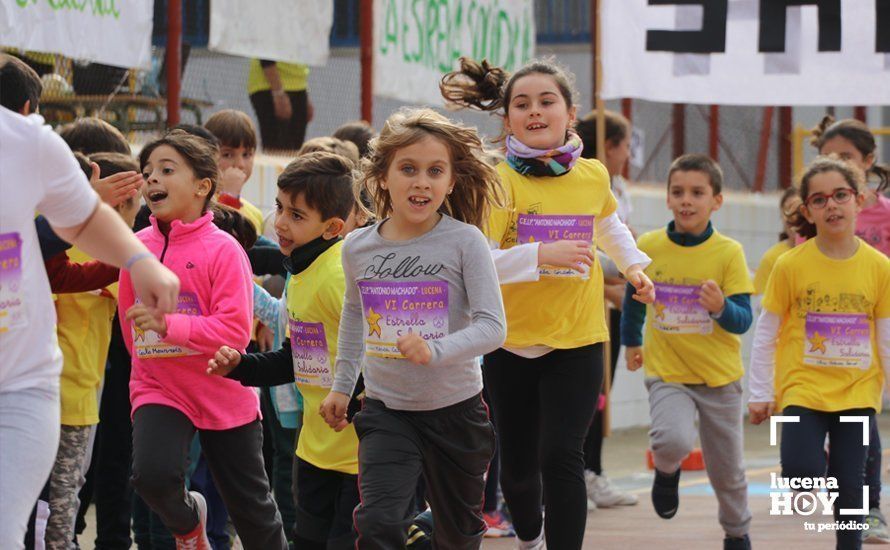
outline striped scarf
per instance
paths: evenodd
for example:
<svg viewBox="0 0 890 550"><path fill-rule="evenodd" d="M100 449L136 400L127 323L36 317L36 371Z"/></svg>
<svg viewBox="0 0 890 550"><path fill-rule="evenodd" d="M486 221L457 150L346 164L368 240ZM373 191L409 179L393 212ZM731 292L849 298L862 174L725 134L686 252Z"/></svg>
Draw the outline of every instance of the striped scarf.
<svg viewBox="0 0 890 550"><path fill-rule="evenodd" d="M583 144L580 138L576 133L569 130L565 144L555 149L549 150L535 149L527 146L511 135L506 137L507 162L514 170L523 175L549 177L559 176L568 172L574 165L580 156L583 149Z"/></svg>

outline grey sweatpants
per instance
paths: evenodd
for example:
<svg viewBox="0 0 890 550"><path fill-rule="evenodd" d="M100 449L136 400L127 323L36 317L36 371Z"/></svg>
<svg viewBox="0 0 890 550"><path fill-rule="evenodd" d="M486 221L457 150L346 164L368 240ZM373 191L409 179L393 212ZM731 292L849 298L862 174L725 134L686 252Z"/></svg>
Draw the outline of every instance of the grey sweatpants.
<svg viewBox="0 0 890 550"><path fill-rule="evenodd" d="M51 470L59 442L60 410L58 387L48 388L31 388L9 392L0 392L0 548L12 550L23 548L28 519Z"/></svg>
<svg viewBox="0 0 890 550"><path fill-rule="evenodd" d="M656 378L647 378L646 385L649 392L651 422L650 443L656 468L667 475L679 470L682 461L693 449L696 437L695 417L698 411L698 433L708 476L719 503L718 519L726 534L732 537L740 537L748 533L751 516L747 500L747 485L743 463L742 412L742 387L738 381L719 387L668 383Z"/></svg>

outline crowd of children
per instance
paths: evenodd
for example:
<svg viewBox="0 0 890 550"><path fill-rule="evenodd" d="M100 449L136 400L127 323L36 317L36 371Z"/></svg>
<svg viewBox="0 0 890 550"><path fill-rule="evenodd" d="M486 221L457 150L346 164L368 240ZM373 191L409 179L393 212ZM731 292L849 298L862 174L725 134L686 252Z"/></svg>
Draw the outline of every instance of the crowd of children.
<svg viewBox="0 0 890 550"><path fill-rule="evenodd" d="M77 198L67 207L36 199L21 226L35 235L23 244L2 219L1 240L40 250L57 317L55 333L64 361L47 356L44 376L30 378L0 366L0 389L33 409L55 402L40 420L42 442L0 426L2 453L0 477L19 475L18 486L2 478L2 547L74 549L79 516L95 497L98 549L137 547L151 550L228 548L228 518L245 549L316 549L479 548L485 534L515 535L519 549L581 549L589 510L637 503L606 478L601 461L604 411L622 345L628 370L644 369L651 415L650 443L655 469L651 497L656 514L668 520L678 513L681 463L700 439L709 481L716 494L725 550L753 547L744 463L741 337L753 324L752 294L763 295L749 369L751 422L759 424L778 411L801 418L782 427L782 476L837 478L836 518L868 523L870 532L837 531L837 548L859 548L863 539L890 541L880 506L881 445L875 420L890 359L890 211L887 170L876 161L874 136L861 122L826 118L814 134L819 157L780 199L784 233L764 256L752 281L742 245L718 231L711 218L723 205L723 173L715 160L693 153L672 161L665 192L672 222L636 238L627 225L631 209L622 170L629 156L630 122L608 112L603 165L596 158L596 126L591 114L579 121L572 76L552 61L534 61L511 75L486 63L461 58L460 69L442 77L441 94L451 105L497 113L503 118L503 153L485 148L478 132L427 108L401 110L388 118L378 136L366 123L347 123L331 136L307 141L278 177L274 212L268 216L241 195L253 169L257 138L251 119L240 111L219 110L201 127L184 125L143 146L135 159L121 133L99 119L80 119L59 131L79 165ZM108 254L65 228L82 222L97 193L137 235ZM10 126L35 110L40 83L25 65L2 56L3 124ZM30 329L5 304L0 331L4 346ZM871 487L868 517L840 513L859 508L863 485ZM858 426L840 421L847 414L870 421L869 445ZM611 365L604 365L604 347L611 337ZM512 525L498 508L499 488ZM0 400L0 410L23 405Z"/></svg>

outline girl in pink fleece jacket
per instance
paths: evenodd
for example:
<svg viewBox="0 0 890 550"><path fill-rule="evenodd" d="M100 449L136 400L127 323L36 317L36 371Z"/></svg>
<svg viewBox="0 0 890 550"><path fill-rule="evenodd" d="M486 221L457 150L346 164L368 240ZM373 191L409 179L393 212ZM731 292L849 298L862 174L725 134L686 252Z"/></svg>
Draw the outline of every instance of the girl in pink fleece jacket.
<svg viewBox="0 0 890 550"><path fill-rule="evenodd" d="M142 149L139 162L146 182L142 193L152 212L152 225L136 235L182 281L177 313L162 315L136 301L128 271L121 270L119 304L122 329L133 363L130 385L133 422L133 487L175 535L177 548L210 549L205 531L206 505L200 493L186 492L184 480L190 443L196 431L220 493L246 550L288 548L279 514L271 495L262 460L262 432L257 394L236 381L205 375L206 364L222 343L235 343L242 351L249 341L253 309L251 272L246 255L234 238L213 225L213 213L208 210L218 181L217 147L200 138L176 129Z"/></svg>

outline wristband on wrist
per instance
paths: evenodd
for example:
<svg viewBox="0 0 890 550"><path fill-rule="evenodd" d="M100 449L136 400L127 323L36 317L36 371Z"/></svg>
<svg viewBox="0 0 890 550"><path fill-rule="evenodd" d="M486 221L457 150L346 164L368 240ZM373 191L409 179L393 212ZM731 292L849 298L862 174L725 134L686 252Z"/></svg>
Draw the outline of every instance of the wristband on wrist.
<svg viewBox="0 0 890 550"><path fill-rule="evenodd" d="M125 264L124 269L128 271L131 269L134 264L141 260L149 258L153 258L154 256L151 252L146 251L135 254L128 259Z"/></svg>

